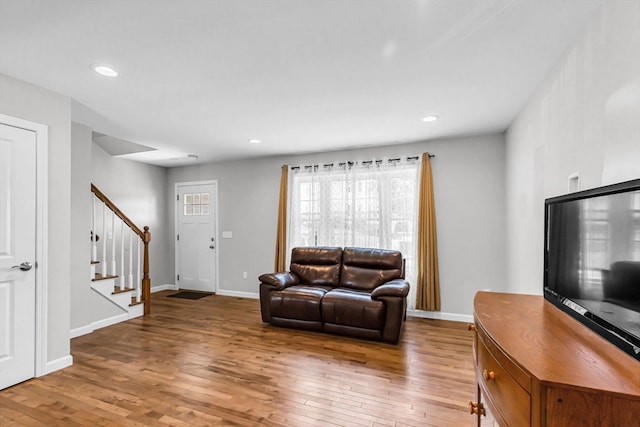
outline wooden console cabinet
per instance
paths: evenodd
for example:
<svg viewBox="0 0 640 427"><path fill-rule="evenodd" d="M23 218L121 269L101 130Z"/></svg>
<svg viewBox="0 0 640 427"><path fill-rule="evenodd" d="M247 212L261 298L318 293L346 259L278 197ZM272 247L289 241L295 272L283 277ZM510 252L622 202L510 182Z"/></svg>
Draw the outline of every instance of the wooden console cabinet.
<svg viewBox="0 0 640 427"><path fill-rule="evenodd" d="M586 327L539 296L484 292L477 292L474 301L474 324L469 328L475 330L474 354L477 388L476 400L470 402L470 412L477 414L477 426L484 420L484 413L490 413L500 427L544 426L549 427L564 426L625 427L640 426L640 363Z"/></svg>

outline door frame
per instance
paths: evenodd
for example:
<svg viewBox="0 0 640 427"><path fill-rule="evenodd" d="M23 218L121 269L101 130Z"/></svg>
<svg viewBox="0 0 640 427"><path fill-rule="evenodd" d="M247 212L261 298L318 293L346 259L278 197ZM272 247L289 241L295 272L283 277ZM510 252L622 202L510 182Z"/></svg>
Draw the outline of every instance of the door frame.
<svg viewBox="0 0 640 427"><path fill-rule="evenodd" d="M215 232L214 234L216 247L215 256L215 265L214 278L215 282L214 293L217 293L219 286L219 254L218 207L218 180L204 180L200 181L176 182L174 186L174 200L178 202L177 198L179 193L179 187L195 185L213 185L214 190L211 199L215 205L211 212L215 215L214 222ZM179 264L178 251L176 240L174 240L174 272L175 288L179 289L177 278ZM178 221L179 215L180 203L176 203L174 211L174 236L177 235L179 227Z"/></svg>
<svg viewBox="0 0 640 427"><path fill-rule="evenodd" d="M3 114L0 114L0 123L11 126L35 132L36 136L36 204L35 281L35 377L39 377L49 373L47 366L47 319L48 289L47 285L48 253L48 187L47 183L48 171L48 126Z"/></svg>

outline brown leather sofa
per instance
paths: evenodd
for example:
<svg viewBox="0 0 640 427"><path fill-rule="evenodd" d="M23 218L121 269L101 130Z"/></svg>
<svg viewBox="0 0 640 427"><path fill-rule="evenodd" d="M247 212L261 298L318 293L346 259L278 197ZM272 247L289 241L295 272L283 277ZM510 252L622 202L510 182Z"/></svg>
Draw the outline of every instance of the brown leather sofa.
<svg viewBox="0 0 640 427"><path fill-rule="evenodd" d="M604 281L603 287L604 301L613 303L635 311L640 312L640 262L636 261L617 261L612 264L609 270L602 270Z"/></svg>
<svg viewBox="0 0 640 427"><path fill-rule="evenodd" d="M404 261L400 252L391 250L347 247L343 249L338 247L304 247L292 249L290 271L260 275L260 296L262 320L273 325L342 334L394 343L399 339L406 313L406 298L410 285L404 278Z"/></svg>

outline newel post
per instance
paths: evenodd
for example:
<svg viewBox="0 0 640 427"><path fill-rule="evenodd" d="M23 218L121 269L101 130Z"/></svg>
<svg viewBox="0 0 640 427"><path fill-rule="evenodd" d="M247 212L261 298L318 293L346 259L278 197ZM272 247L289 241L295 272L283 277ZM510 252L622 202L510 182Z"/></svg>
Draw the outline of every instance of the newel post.
<svg viewBox="0 0 640 427"><path fill-rule="evenodd" d="M144 226L143 240L144 246L143 265L143 269L142 290L144 303L144 315L150 314L150 288L149 265L149 243L151 239L151 234L148 226Z"/></svg>

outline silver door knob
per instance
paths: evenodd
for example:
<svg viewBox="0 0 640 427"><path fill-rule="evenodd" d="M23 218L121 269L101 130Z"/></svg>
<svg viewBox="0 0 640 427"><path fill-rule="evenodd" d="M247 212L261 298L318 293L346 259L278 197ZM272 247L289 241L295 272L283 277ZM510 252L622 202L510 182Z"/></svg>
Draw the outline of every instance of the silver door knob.
<svg viewBox="0 0 640 427"><path fill-rule="evenodd" d="M29 262L24 262L19 265L12 266L11 269L18 268L23 271L28 271L32 269L32 264Z"/></svg>

